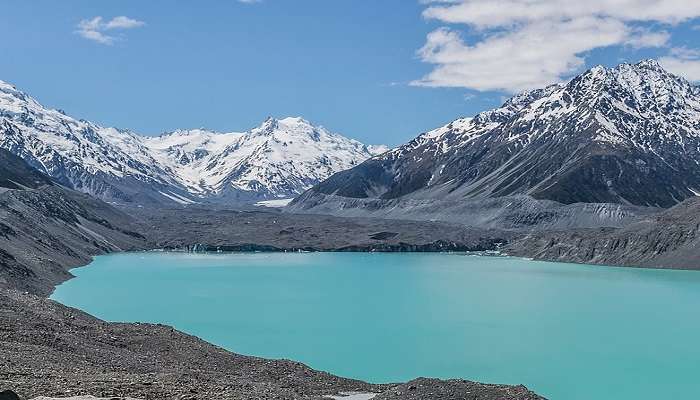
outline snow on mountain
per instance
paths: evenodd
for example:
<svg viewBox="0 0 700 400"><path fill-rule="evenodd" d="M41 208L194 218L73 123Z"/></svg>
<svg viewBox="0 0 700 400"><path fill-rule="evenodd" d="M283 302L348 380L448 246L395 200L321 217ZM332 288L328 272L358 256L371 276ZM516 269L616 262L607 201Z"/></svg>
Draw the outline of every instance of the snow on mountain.
<svg viewBox="0 0 700 400"><path fill-rule="evenodd" d="M319 206L325 195L343 198L388 200L405 199L442 199L451 200L489 198L513 195L527 195L568 204L579 202L608 202L636 205L669 207L700 192L700 89L687 81L664 70L656 61L649 60L634 64L623 64L613 68L595 67L566 83L554 85L515 96L496 109L480 113L472 118L458 119L445 126L423 134L406 144L365 162L359 166L336 175L306 193L291 205L299 208Z"/></svg>
<svg viewBox="0 0 700 400"><path fill-rule="evenodd" d="M175 131L156 137L144 137L125 130L102 127L88 121L74 119L57 110L48 109L10 84L0 81L0 145L23 158L31 165L50 175L63 184L97 196L109 201L147 203L173 202L183 204L201 201L250 202L293 197L336 172L356 165L386 148L370 147L318 127L300 118L268 119L261 126L244 133L220 133L200 129Z"/></svg>
<svg viewBox="0 0 700 400"><path fill-rule="evenodd" d="M233 133L219 134L205 130L178 131L158 137L145 139L145 143L162 165L166 166L180 182L193 193L210 196L231 197L237 200L246 201L293 197L333 174L356 165L373 155L371 149L361 143L330 132L301 118L291 118L279 119L269 118L262 125L244 133Z"/></svg>
<svg viewBox="0 0 700 400"><path fill-rule="evenodd" d="M128 131L102 127L87 121L74 119L57 110L47 109L31 97L5 82L0 81L0 146L21 157L31 165L53 177L62 184L102 198L108 201L120 202L135 201L149 203L163 197L158 193L173 186L174 182L158 164L143 144L140 137ZM172 189L177 192L182 192L177 188Z"/></svg>
<svg viewBox="0 0 700 400"><path fill-rule="evenodd" d="M158 137L144 137L143 141L154 157L168 172L172 176L190 192L200 196L204 196L213 191L213 187L218 183L216 176L208 166L212 158L223 151L243 134L238 133L221 133L200 129L180 130L164 134Z"/></svg>
<svg viewBox="0 0 700 400"><path fill-rule="evenodd" d="M32 157L31 163L42 167L44 172L51 173L53 168L57 167L55 160L62 158L78 163L87 171L92 173L103 172L119 176L127 174L142 175L148 174L148 168L153 165L153 161L141 144L139 138L127 131L122 131L112 128L104 128L83 120L76 120L56 110L46 109L33 99L5 82L0 81L0 121L3 125L2 145L7 148L26 151L25 156Z"/></svg>

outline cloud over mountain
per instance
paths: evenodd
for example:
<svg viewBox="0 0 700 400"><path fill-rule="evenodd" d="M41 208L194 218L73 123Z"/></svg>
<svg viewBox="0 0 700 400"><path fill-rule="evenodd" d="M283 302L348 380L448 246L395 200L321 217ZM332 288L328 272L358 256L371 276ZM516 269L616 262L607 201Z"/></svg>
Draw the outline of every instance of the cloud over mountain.
<svg viewBox="0 0 700 400"><path fill-rule="evenodd" d="M445 24L466 26L466 30L459 27L441 27L428 34L425 45L417 52L421 60L434 66L432 71L420 79L413 81L413 85L433 87L463 87L481 91L496 90L510 92L518 92L561 81L584 67L587 52L612 46L627 46L635 48L667 47L671 35L665 28L700 16L700 3L675 0L626 0L614 2L595 0L583 2L572 0L508 0L496 2L485 0L427 0L424 18L441 22ZM663 63L670 69L680 73L689 69L695 75L694 61L670 53Z"/></svg>

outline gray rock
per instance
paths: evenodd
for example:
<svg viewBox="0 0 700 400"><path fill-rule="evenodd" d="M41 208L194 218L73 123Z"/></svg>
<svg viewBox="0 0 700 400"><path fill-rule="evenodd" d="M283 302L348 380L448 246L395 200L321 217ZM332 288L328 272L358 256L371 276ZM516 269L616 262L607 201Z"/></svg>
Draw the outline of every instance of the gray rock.
<svg viewBox="0 0 700 400"><path fill-rule="evenodd" d="M543 260L595 264L646 267L690 269L700 269L700 198L692 198L659 214L650 216L624 227L616 228L576 230L568 231L537 232L518 238L502 249L510 254Z"/></svg>
<svg viewBox="0 0 700 400"><path fill-rule="evenodd" d="M376 396L373 400L417 400L426 399L457 400L543 400L545 399L537 395L523 386L514 386L485 384L463 380L443 380L424 378L418 378L407 383L395 386Z"/></svg>

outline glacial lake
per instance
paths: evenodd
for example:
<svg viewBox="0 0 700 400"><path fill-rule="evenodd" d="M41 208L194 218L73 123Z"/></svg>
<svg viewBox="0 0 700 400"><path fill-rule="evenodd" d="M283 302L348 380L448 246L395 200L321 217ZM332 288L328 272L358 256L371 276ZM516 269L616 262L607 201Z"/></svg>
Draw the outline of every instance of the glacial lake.
<svg viewBox="0 0 700 400"><path fill-rule="evenodd" d="M238 353L271 358L289 358L335 374L375 382L403 381L420 376L468 379L493 383L523 384L551 400L626 400L700 398L700 276L699 272L618 268L535 262L522 259L455 254L293 253L194 254L149 252L98 256L90 266L71 271L78 277L59 286L51 298L110 321L165 323Z"/></svg>

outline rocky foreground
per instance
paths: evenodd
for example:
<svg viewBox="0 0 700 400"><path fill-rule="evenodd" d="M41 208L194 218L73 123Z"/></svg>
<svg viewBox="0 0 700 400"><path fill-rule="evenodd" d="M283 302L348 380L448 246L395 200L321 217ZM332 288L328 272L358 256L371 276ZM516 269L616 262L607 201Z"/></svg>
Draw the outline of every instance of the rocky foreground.
<svg viewBox="0 0 700 400"><path fill-rule="evenodd" d="M270 360L234 354L164 325L107 323L82 312L30 294L9 290L0 290L0 389L11 389L24 400L40 396L63 397L90 395L108 398L125 397L144 399L318 399L343 392L379 393L376 399L436 399L533 400L542 398L522 387L484 385L466 381L421 380L403 385L374 385L313 370L301 363L284 360Z"/></svg>
<svg viewBox="0 0 700 400"><path fill-rule="evenodd" d="M329 374L315 371L299 363L288 361L274 361L236 355L163 325L106 323L84 313L38 297L13 291L1 291L0 299L0 386L10 388L24 398L42 395L55 396L94 395L104 397L127 396L141 398L200 398L204 399L227 398L317 398L342 391L382 391L384 387L336 377Z"/></svg>

